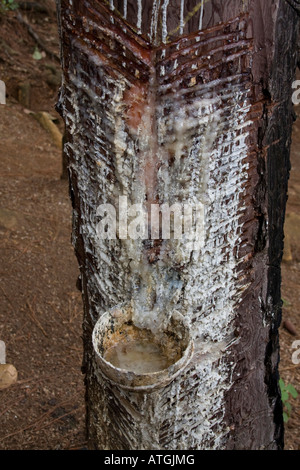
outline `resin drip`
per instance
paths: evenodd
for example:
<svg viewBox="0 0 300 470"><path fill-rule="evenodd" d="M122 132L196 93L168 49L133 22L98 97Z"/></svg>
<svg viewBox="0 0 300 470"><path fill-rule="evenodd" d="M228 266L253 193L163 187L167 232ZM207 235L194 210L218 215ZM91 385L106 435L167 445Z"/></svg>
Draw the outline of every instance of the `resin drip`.
<svg viewBox="0 0 300 470"><path fill-rule="evenodd" d="M165 369L171 365L169 358L164 353L161 347L157 344L151 342L139 341L123 343L118 344L108 350L104 356L104 359L109 362L114 366L121 369L134 372L140 374L157 372Z"/></svg>

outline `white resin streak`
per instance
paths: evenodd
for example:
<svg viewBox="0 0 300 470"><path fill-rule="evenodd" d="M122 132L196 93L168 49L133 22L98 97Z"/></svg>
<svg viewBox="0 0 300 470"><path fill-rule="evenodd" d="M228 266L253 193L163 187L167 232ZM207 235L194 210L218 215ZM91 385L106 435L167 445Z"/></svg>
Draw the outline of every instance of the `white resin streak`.
<svg viewBox="0 0 300 470"><path fill-rule="evenodd" d="M180 9L180 35L184 34L183 33L184 27L184 1L186 0L181 0Z"/></svg>
<svg viewBox="0 0 300 470"><path fill-rule="evenodd" d="M127 0L123 0L123 15L124 19L127 19Z"/></svg>
<svg viewBox="0 0 300 470"><path fill-rule="evenodd" d="M158 16L160 4L160 0L154 0L153 2L151 18L150 29L150 40L154 43L156 43L157 32L158 22Z"/></svg>
<svg viewBox="0 0 300 470"><path fill-rule="evenodd" d="M142 24L142 0L137 0L137 8L138 6L137 13L137 24L138 34L141 34L142 32L141 28Z"/></svg>
<svg viewBox="0 0 300 470"><path fill-rule="evenodd" d="M111 11L114 11L115 7L114 6L114 0L109 0L109 4ZM114 24L114 20L112 16L110 18L111 23Z"/></svg>
<svg viewBox="0 0 300 470"><path fill-rule="evenodd" d="M168 30L167 29L167 9L169 4L169 0L164 0L164 2L162 6L162 41L165 45L167 41Z"/></svg>
<svg viewBox="0 0 300 470"><path fill-rule="evenodd" d="M200 12L199 25L199 30L202 30L203 24L203 20L204 8L204 4L205 0L201 0L201 8Z"/></svg>

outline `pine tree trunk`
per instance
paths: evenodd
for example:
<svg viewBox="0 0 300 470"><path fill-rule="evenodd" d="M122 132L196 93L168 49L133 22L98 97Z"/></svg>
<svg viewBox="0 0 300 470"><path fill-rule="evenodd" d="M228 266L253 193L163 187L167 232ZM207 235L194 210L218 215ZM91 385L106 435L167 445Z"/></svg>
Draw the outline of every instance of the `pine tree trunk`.
<svg viewBox="0 0 300 470"><path fill-rule="evenodd" d="M63 81L58 105L66 124L65 152L67 156L73 212L73 242L81 271L84 312L83 329L88 441L90 449L281 449L283 445L282 407L278 382L278 329L281 319L280 268L283 246L283 228L289 171L289 153L292 122L292 90L297 58L296 49L298 22L297 2L282 0L113 0L57 0L61 43ZM158 387L140 387L129 380L130 386L106 376L101 367L92 338L96 322L113 309L124 312L129 305L133 312L133 323L138 329L149 328L156 336L168 325L175 310L183 317L191 338L192 354L177 374ZM117 234L116 240L99 238L99 206L106 203L118 208L120 196L126 196L130 204L142 204L149 214L151 204L200 203L204 211L200 246L184 237L180 240L159 238L135 239Z"/></svg>

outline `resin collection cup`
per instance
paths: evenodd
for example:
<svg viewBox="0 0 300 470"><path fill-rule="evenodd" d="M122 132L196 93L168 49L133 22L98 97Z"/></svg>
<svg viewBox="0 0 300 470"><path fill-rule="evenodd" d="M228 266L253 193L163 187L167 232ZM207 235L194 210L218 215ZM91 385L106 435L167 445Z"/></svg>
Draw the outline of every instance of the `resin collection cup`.
<svg viewBox="0 0 300 470"><path fill-rule="evenodd" d="M170 319L164 330L154 334L151 330L144 328L139 328L134 325L133 318L133 309L130 303L122 306L118 306L101 315L94 328L92 339L97 363L103 377L111 382L127 390L149 392L167 386L187 365L193 355L193 342L191 338L189 329L182 315L176 311L172 312Z"/></svg>

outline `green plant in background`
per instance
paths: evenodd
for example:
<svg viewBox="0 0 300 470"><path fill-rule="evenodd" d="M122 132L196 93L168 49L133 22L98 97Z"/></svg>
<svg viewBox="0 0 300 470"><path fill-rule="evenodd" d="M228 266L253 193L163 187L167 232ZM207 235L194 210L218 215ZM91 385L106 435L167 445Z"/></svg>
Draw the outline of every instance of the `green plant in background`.
<svg viewBox="0 0 300 470"><path fill-rule="evenodd" d="M39 51L38 47L35 47L35 49L32 57L36 60L41 60L43 57L42 53Z"/></svg>
<svg viewBox="0 0 300 470"><path fill-rule="evenodd" d="M298 394L296 390L293 385L290 384L286 385L283 380L284 379L279 379L279 384L281 392L281 396L283 404L284 409L283 412L283 419L285 423L289 420L291 414L292 406L289 401L290 399L290 394L293 399L298 398Z"/></svg>
<svg viewBox="0 0 300 470"><path fill-rule="evenodd" d="M290 307L291 305L291 303L289 301L282 298L282 303L283 307Z"/></svg>
<svg viewBox="0 0 300 470"><path fill-rule="evenodd" d="M13 10L17 9L19 5L18 4L15 0L0 0L0 12L6 11Z"/></svg>

